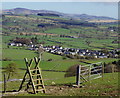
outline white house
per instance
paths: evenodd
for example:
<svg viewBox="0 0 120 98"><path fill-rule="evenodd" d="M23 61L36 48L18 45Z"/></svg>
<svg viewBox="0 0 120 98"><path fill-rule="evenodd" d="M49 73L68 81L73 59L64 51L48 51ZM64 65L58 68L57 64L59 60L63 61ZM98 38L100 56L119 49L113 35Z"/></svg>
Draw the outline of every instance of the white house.
<svg viewBox="0 0 120 98"><path fill-rule="evenodd" d="M13 46L17 45L14 43L8 43L8 45Z"/></svg>

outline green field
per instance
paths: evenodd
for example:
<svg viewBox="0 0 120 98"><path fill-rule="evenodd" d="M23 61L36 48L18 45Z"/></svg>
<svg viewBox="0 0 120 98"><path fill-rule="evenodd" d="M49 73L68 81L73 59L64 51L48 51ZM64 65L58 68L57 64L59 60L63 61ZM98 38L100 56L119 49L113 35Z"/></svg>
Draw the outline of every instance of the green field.
<svg viewBox="0 0 120 98"><path fill-rule="evenodd" d="M70 48L96 50L106 49L109 51L118 48L118 43L112 43L118 39L116 35L117 35L117 31L113 32L109 31L108 28L112 26L117 27L117 24L113 25L114 24L99 25L96 27L80 25L70 25L62 24L61 21L68 21L73 22L72 20L58 17L48 17L31 15L27 16L21 15L16 16L12 15L6 15L3 19L3 25L2 46L2 58L0 63L2 63L2 66L0 66L0 71L4 72L6 67L11 63L15 63L17 65L18 71L17 69L17 74L15 74L9 79L22 79L26 71L26 67L25 63L24 58L28 58L28 60L29 60L35 57L38 57L38 52L36 51L27 50L27 47L8 46L7 44L17 37L30 39L33 37L37 37L38 45L43 42L45 47L46 46L51 46L52 45L61 46L65 48ZM35 95L31 94L23 93L25 94L19 94L19 96L118 96L118 72L112 73L105 73L103 79L101 78L93 80L89 82L82 83L83 88L76 88L70 86L76 83L76 77L69 77L65 78L64 76L66 73L65 71L70 67L77 64L82 65L87 65L87 63L98 63L96 62L109 63L114 61L118 61L118 59L117 58L89 59L71 59L64 56L57 55L46 52L42 53L42 58L39 67L41 68L43 77L47 92L48 93L44 94L39 93ZM13 81L7 83L7 91L13 91L18 90L21 83L21 81ZM44 33L47 35L29 35L25 34L27 35L20 34L24 32L29 33ZM61 35L67 36L78 37L78 38L61 37ZM43 27L38 27L39 24L44 24ZM3 75L5 74L2 74L2 79L1 77L0 81L3 81ZM56 35L50 35L48 34L58 34ZM49 25L49 24L53 24L54 25ZM34 62L33 65L35 64Z"/></svg>
<svg viewBox="0 0 120 98"><path fill-rule="evenodd" d="M88 82L81 84L86 86L83 88L74 88L63 86L66 85L70 85L75 84L76 80L76 77L70 77L66 78L64 77L65 73L66 72L62 72L46 71L46 70L65 71L71 66L75 65L73 64L78 64L85 65L87 64L80 61L82 61L90 63L102 62L106 62L106 63L117 60L118 59L111 59L113 58L105 59L93 59L89 60L81 59L70 59L68 58L64 60L62 56L52 54L45 52L44 52L42 56L42 60L40 63L40 67L42 70L42 74L44 81L46 89L48 93L44 94L39 93L35 96L50 96L52 95L57 96L78 96L80 95L85 96L106 96L108 95L111 96L118 96L117 89L118 82L117 77L118 73L111 74L105 74L104 77L104 83L102 79L102 78L94 80L89 83L90 82ZM2 61L2 68L5 68L9 63L14 62L17 64L17 68L20 68L17 70L17 74L12 76L10 79L22 79L26 71L26 66L24 61L24 57L26 57L29 59L33 58L34 57L38 55L33 51L21 49L17 49L10 47L10 49L3 49L3 57L8 58L12 57L11 58L12 61ZM18 90L21 83L20 81L15 81L11 82L8 82L7 85L7 91L9 91ZM29 94L26 93L22 94L18 94L18 96L34 96L34 95ZM55 94L54 91L57 87L58 89L63 88L62 93L58 93L59 89ZM51 87L54 89L53 91L49 91L50 88L51 90ZM114 79L111 78L111 75L115 75L113 76L112 76ZM52 61L47 61L50 59L52 59ZM102 94L106 93L106 95L104 95ZM116 91L115 93L112 91ZM111 93L109 92L113 92L113 94ZM1 70L4 71L4 70L5 69ZM92 85L96 84L95 85L95 86ZM51 86L52 85L53 85L55 86ZM110 87L108 86L111 85ZM107 87L109 88L106 88ZM73 90L70 90L71 89ZM87 93L84 93L85 92Z"/></svg>
<svg viewBox="0 0 120 98"><path fill-rule="evenodd" d="M42 56L42 60L40 64L42 65L40 65L43 70L52 69L54 68L54 70L58 70L63 71L67 70L69 67L75 64L79 64L83 65L87 64L79 61L84 61L89 63L104 62L108 63L114 61L119 60L115 58L94 59L87 60L85 59L71 59L69 58L63 59L63 56L51 54L51 53L44 52ZM34 51L21 49L17 48L19 49L14 48L10 48L8 49L3 49L2 57L3 59L6 58L12 60L10 61L5 61L1 62L3 63L2 67L4 67L11 62L15 62L18 66L18 68L26 68L25 64L24 59L25 58L31 59L35 57L38 57L38 54ZM52 59L52 61L49 61L47 60Z"/></svg>
<svg viewBox="0 0 120 98"><path fill-rule="evenodd" d="M111 42L115 39L105 39L99 40L95 38L87 39L89 38L81 38L77 39L73 38L62 38L55 36L57 37L46 36L48 37L42 36L37 36L38 40L39 38L38 42L43 42L43 41L45 42L44 46L53 45L59 45L63 47L76 48L84 49L97 50L102 50L100 49L105 48L109 50L118 48L118 44L115 44ZM6 45L9 41L10 40L16 38L14 37L19 37L18 35L14 35L12 36L3 36L3 48L7 46ZM27 38L31 38L35 36L25 36L21 35L20 37ZM87 45L86 40L90 41L90 45L88 47L88 43Z"/></svg>
<svg viewBox="0 0 120 98"><path fill-rule="evenodd" d="M53 36L45 35L47 36L41 35L37 36L38 40L38 42L45 42L44 46L51 45L60 45L64 47L77 48L86 49L86 48L94 50L99 50L102 48L107 48L108 50L115 49L118 47L118 43L111 43L115 40L118 40L117 35L118 35L118 31L112 32L107 29L110 27L117 27L117 24L109 24L109 23L105 25L97 25L97 27L87 26L77 26L65 25L61 24L61 21L65 20L69 22L70 21L72 21L69 19L57 17L38 16L34 15L28 15L27 17L23 15L13 16L15 15L5 15L7 16L3 18L3 23L4 23L3 28L3 42L9 42L9 40L13 39L16 37L21 37L30 38L35 36L37 35L21 35L19 34L23 32L32 33L40 33L57 34L57 36ZM42 24L53 24L56 26L50 26L40 27L36 26L41 23ZM66 35L78 37L80 38L73 38L59 37L59 35ZM86 41L90 41L90 45L86 44ZM15 20L16 20L16 22L12 22ZM11 30L9 29L10 27L11 29ZM4 22L5 21L5 24Z"/></svg>
<svg viewBox="0 0 120 98"><path fill-rule="evenodd" d="M119 96L118 89L118 73L114 73L114 74L111 73L105 74L103 79L101 78L93 80L92 81L83 83L82 85L86 87L81 88L77 88L64 86L64 85L68 85L75 84L75 77L65 78L64 77L64 73L54 72L49 72L43 71L42 74L44 81L47 92L46 94L39 93L34 95L34 94L23 93L16 95L18 94L14 95L11 96ZM14 82L8 82L7 85L7 91L10 91L16 90L16 91L18 90L21 83L22 82L16 81L12 81ZM8 92L6 94L10 95L10 93ZM19 77L22 77L22 75L19 75ZM60 88L63 88L61 91ZM53 89L52 91L50 90ZM112 75L112 79L111 77ZM53 84L54 81L54 85ZM53 86L51 86L52 84Z"/></svg>

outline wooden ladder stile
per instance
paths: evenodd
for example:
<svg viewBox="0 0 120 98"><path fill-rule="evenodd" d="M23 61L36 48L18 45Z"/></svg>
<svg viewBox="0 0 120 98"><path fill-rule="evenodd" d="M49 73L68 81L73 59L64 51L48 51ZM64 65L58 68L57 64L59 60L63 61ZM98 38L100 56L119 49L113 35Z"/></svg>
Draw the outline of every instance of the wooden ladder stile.
<svg viewBox="0 0 120 98"><path fill-rule="evenodd" d="M35 61L36 65L34 69L37 69L37 73L38 75L37 75L37 79L38 81L37 81L37 84L39 85L40 83L42 87L44 93L47 91L45 89L44 83L42 78L41 71L38 65L39 65L41 59L40 58L34 57L34 61ZM39 88L38 86L36 87L38 91L40 91L38 90ZM36 80L36 79L35 79ZM39 80L38 79L39 79Z"/></svg>
<svg viewBox="0 0 120 98"><path fill-rule="evenodd" d="M32 85L32 87L34 94L38 93L38 91L43 91L45 93L46 92L44 84L42 77L40 68L39 67L40 58L36 59L38 58L31 59L29 64L27 58L25 58L25 61L27 69L22 82L20 86L19 91L21 90L24 82L25 82L25 79L28 73L29 77L29 83L28 81L26 90L30 89L29 88L29 85ZM32 64L33 60L35 61L35 65L34 69L31 69Z"/></svg>
<svg viewBox="0 0 120 98"><path fill-rule="evenodd" d="M43 80L42 75L38 76L40 77L40 81L42 85L43 89L43 92L46 93L46 91ZM40 75L41 73L41 71L39 67L38 68Z"/></svg>

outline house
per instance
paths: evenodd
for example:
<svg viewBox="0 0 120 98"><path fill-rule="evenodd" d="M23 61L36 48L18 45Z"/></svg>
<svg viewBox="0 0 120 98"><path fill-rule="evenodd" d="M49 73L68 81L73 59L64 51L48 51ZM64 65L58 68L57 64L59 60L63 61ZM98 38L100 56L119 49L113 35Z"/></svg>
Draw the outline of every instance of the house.
<svg viewBox="0 0 120 98"><path fill-rule="evenodd" d="M61 55L65 54L66 55L74 55L78 54L80 56L87 56L91 57L91 56L95 58L106 58L110 57L109 55L110 53L111 57L119 57L118 56L118 54L116 54L116 51L118 51L118 48L117 50L109 51L109 53L107 54L103 53L100 51L95 50L94 52L94 50L82 49L67 48L65 48L58 46L49 46L47 47L48 46L44 47L45 51L55 54Z"/></svg>
<svg viewBox="0 0 120 98"><path fill-rule="evenodd" d="M16 43L16 46L22 46L22 44L20 43Z"/></svg>
<svg viewBox="0 0 120 98"><path fill-rule="evenodd" d="M80 53L79 54L80 56L84 56L84 54Z"/></svg>
<svg viewBox="0 0 120 98"><path fill-rule="evenodd" d="M71 55L76 55L76 52L70 52Z"/></svg>
<svg viewBox="0 0 120 98"><path fill-rule="evenodd" d="M97 57L99 58L107 58L107 56L101 55L99 56Z"/></svg>
<svg viewBox="0 0 120 98"><path fill-rule="evenodd" d="M49 48L54 49L57 47L55 46L49 46Z"/></svg>
<svg viewBox="0 0 120 98"><path fill-rule="evenodd" d="M30 47L32 47L33 49L34 45L30 44L32 45L27 46Z"/></svg>
<svg viewBox="0 0 120 98"><path fill-rule="evenodd" d="M14 43L8 43L8 45L12 46L16 46L16 44Z"/></svg>
<svg viewBox="0 0 120 98"><path fill-rule="evenodd" d="M96 56L95 54L94 58L98 58L97 54Z"/></svg>
<svg viewBox="0 0 120 98"><path fill-rule="evenodd" d="M28 48L28 50L36 50L33 48Z"/></svg>

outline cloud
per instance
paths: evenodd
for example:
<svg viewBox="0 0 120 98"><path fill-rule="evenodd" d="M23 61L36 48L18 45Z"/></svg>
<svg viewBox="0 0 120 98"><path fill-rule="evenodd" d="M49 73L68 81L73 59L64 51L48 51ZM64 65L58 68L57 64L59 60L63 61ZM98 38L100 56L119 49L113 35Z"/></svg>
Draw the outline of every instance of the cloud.
<svg viewBox="0 0 120 98"><path fill-rule="evenodd" d="M2 2L119 2L119 0L2 0Z"/></svg>

